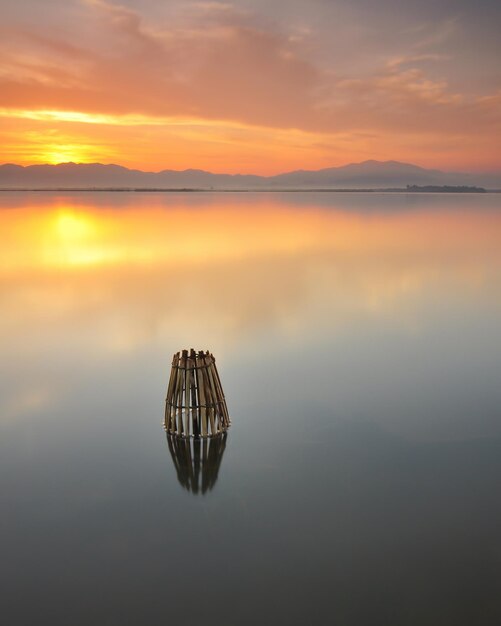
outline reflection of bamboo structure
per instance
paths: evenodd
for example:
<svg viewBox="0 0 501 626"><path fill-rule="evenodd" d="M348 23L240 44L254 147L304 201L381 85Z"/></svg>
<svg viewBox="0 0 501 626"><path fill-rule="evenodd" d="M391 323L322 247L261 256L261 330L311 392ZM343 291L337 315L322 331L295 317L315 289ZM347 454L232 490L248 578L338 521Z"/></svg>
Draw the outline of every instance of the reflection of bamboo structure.
<svg viewBox="0 0 501 626"><path fill-rule="evenodd" d="M230 424L229 416L221 383L213 355L202 351L196 352L191 348L190 354L187 350L174 354L166 400L165 419L165 428L168 433L184 437L210 437L226 431Z"/></svg>
<svg viewBox="0 0 501 626"><path fill-rule="evenodd" d="M217 480L218 474L226 444L227 433L223 433L220 435L209 439L193 438L181 438L167 434L168 445L177 473L178 481L184 488L193 493L205 493L213 488Z"/></svg>

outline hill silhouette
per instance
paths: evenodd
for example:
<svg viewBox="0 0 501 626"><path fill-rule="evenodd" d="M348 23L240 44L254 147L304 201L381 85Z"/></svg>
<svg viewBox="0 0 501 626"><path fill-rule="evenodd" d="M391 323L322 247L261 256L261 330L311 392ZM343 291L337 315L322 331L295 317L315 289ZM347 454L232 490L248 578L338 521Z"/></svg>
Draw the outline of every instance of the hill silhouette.
<svg viewBox="0 0 501 626"><path fill-rule="evenodd" d="M317 170L298 170L272 176L217 174L197 169L177 170L164 170L157 172L147 172L112 164L94 163L22 166L13 164L0 165L0 188L81 188L85 189L100 188L223 189L306 189L319 188L323 189L350 188L404 188L408 185L431 186L478 186L501 189L501 174L473 174L448 172L423 168L412 164L395 161L381 161L369 160L364 162Z"/></svg>

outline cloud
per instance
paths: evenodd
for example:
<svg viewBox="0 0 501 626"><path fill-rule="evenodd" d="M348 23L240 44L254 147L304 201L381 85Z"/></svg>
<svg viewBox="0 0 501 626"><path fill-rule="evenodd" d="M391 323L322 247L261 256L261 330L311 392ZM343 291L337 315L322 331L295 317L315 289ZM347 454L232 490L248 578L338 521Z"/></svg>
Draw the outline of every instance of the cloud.
<svg viewBox="0 0 501 626"><path fill-rule="evenodd" d="M457 34L460 29L460 21L458 17L454 16L437 23L424 23L415 28L414 32L422 36L414 43L413 47L417 49L427 48L443 44L455 35Z"/></svg>
<svg viewBox="0 0 501 626"><path fill-rule="evenodd" d="M195 7L202 10L206 12L229 12L234 10L234 7L231 3L223 2L207 1L205 2L198 2L194 3Z"/></svg>
<svg viewBox="0 0 501 626"><path fill-rule="evenodd" d="M400 67L404 65L416 64L420 64L426 62L436 62L446 60L450 58L448 55L432 53L425 53L427 54L410 55L394 57L388 60L386 64L388 68L392 69Z"/></svg>
<svg viewBox="0 0 501 626"><path fill-rule="evenodd" d="M81 110L83 104L87 110L109 113L143 113L153 115L198 115L209 118L233 119L253 123L298 125L302 116L306 117L312 105L311 94L316 78L316 69L300 58L287 38L242 22L241 14L237 13L218 21L212 28L206 29L204 24L193 24L191 30L168 28L153 30L145 25L139 14L127 8L100 0L85 0L93 12L97 36L107 43L98 55L94 50L77 49L63 40L52 40L50 45L36 33L24 33L23 37L30 50L29 58L19 59L17 51L4 57L2 65L2 105L19 107ZM56 67L52 58L55 49L59 53Z"/></svg>

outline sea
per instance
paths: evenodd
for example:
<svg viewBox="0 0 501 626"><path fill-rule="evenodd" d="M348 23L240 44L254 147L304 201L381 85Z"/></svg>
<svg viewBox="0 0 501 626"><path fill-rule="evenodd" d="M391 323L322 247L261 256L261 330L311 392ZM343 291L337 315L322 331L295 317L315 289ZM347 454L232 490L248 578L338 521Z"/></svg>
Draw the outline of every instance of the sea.
<svg viewBox="0 0 501 626"><path fill-rule="evenodd" d="M501 619L501 194L280 192L14 192L0 192L0 464L1 620L7 626L269 626L499 626ZM232 423L226 435L206 440L170 440L163 428L166 391L174 352L191 349L211 351L215 358Z"/></svg>

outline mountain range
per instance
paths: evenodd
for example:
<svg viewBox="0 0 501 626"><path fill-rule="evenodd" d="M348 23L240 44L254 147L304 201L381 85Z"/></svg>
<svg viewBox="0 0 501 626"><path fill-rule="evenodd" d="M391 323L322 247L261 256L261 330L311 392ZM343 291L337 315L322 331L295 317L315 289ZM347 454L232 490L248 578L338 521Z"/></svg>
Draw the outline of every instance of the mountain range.
<svg viewBox="0 0 501 626"><path fill-rule="evenodd" d="M370 161L317 170L298 170L272 176L217 174L201 170L189 169L181 171L165 170L158 172L146 172L117 165L96 163L88 164L65 163L56 165L37 165L23 166L12 164L0 165L0 189L18 188L27 189L101 188L196 189L313 189L401 188L410 185L457 185L480 186L489 189L501 189L501 173L487 174L470 174L427 169L411 164L394 161Z"/></svg>

